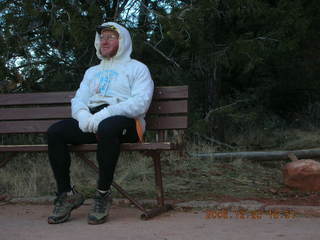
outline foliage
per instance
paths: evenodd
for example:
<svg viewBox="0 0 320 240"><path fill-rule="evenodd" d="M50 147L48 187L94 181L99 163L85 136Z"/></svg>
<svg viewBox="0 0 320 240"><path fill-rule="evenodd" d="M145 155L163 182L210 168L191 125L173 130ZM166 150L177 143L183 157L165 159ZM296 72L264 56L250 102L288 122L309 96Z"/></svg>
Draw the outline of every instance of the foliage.
<svg viewBox="0 0 320 240"><path fill-rule="evenodd" d="M213 132L220 128L238 127L237 116L242 116L241 125L249 121L254 123L257 128L264 128L266 124L265 119L279 119L279 122L286 121L292 124L294 116L305 111L305 107L319 99L319 71L313 66L318 61L319 45L315 40L320 36L316 24L319 14L319 8L314 1L304 1L300 0L290 1L253 1L245 0L199 1L172 12L171 17L160 19L166 31L166 38L171 40L170 44L162 43L169 48L166 52L170 52L173 59L180 65L181 69L177 70L185 83L191 86L193 100L192 108L210 122L205 131L210 135L218 135ZM228 112L217 114L219 109L230 105L234 105Z"/></svg>
<svg viewBox="0 0 320 240"><path fill-rule="evenodd" d="M0 83L2 92L17 92L70 90L77 88L86 68L98 63L93 45L95 27L102 22L108 20L115 20L127 26L132 34L134 45L133 57L144 62L149 66L156 85L189 85L192 102L190 108L192 123L202 124L206 120L207 127L202 134L215 135L215 129L226 128L226 121L231 126L246 125L249 121L259 128L269 123L271 128L276 121L265 121L265 119L278 119L279 124L285 121L292 123L297 116L308 112L307 106L314 106L319 100L319 34L319 7L316 0L200 0L181 1L165 0L128 0L108 1L70 0L66 1L56 0L29 1L19 0L2 0L0 4L1 17L0 46ZM229 111L220 112L226 107Z"/></svg>
<svg viewBox="0 0 320 240"><path fill-rule="evenodd" d="M1 61L2 84L8 87L2 91L46 91L75 89L78 85L86 68L97 63L93 46L95 27L102 22L106 20L110 20L116 10L114 4L106 4L107 1L97 1L100 3L94 3L94 1L77 1L73 0L65 1L20 1L6 0L0 2L0 8L2 13L1 18L3 28L1 31Z"/></svg>

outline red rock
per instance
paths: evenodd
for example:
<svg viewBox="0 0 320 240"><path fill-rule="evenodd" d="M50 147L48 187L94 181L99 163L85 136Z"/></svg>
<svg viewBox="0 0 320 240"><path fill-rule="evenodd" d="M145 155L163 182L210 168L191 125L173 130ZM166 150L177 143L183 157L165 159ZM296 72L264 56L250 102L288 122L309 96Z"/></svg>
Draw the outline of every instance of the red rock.
<svg viewBox="0 0 320 240"><path fill-rule="evenodd" d="M300 160L296 160L285 165L282 170L285 184L290 187L297 188L302 191L311 191L313 192L320 191L320 163L314 160L310 159L302 159Z"/></svg>

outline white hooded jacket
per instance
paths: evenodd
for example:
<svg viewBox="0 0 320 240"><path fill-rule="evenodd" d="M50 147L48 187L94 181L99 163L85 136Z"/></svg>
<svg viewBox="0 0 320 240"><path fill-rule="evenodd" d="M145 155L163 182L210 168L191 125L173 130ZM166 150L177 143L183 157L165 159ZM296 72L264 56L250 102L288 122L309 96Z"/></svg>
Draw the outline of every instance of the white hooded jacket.
<svg viewBox="0 0 320 240"><path fill-rule="evenodd" d="M152 99L154 86L150 73L146 65L130 57L132 50L132 44L131 37L127 29L116 23L112 22L108 22L101 25L111 25L115 27L119 35L119 47L116 55L110 59L103 58L100 53L100 35L96 31L95 41L96 55L101 60L100 64L92 67L87 70L74 98L71 100L72 112L72 117L79 121L80 128L85 132L96 132L99 124L103 119L113 116L119 115L138 120L140 121L143 133L145 130L145 122L144 118ZM109 106L91 116L89 109L103 104L109 104ZM93 128L90 128L85 124L81 126L81 122L89 122Z"/></svg>

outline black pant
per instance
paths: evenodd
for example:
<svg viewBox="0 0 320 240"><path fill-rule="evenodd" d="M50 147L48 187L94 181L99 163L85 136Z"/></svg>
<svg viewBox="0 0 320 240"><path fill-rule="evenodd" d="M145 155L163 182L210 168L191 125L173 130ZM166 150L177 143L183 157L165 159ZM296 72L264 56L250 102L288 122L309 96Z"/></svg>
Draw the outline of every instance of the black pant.
<svg viewBox="0 0 320 240"><path fill-rule="evenodd" d="M108 190L112 182L115 169L120 152L120 143L127 142L137 142L139 138L136 131L135 120L122 116L112 116L114 117L107 118L100 122L98 127L97 134L89 133L85 133L80 130L78 123L75 119L68 119L57 122L50 127L47 132L49 160L52 168L57 185L58 193L66 192L71 190L70 177L70 154L67 145L70 144L74 144L97 143L97 160L99 167L99 176L97 186L98 190Z"/></svg>

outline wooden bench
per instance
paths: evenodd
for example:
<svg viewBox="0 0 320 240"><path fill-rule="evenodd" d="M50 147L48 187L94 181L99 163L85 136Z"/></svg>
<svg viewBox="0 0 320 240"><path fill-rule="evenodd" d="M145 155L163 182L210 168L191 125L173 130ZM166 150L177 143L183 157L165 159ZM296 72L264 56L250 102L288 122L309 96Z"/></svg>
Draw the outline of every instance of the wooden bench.
<svg viewBox="0 0 320 240"><path fill-rule="evenodd" d="M141 219L148 219L172 208L170 204L165 204L160 159L161 152L181 149L181 142L166 141L166 136L169 130L183 130L187 128L188 118L188 86L171 86L169 87L157 87L154 92L153 100L150 107L146 118L147 124L147 131L155 131L155 139L150 142L136 143L125 143L120 146L123 151L140 151L153 159L155 174L155 182L158 206L150 210L145 209L141 204L130 196L127 192L113 181L112 186L128 199L139 209L143 212ZM70 101L76 92L48 92L46 93L0 94L0 134L34 134L45 133L50 125L57 121L71 117ZM0 153L9 153L11 154L0 162L1 168L17 154L23 152L48 152L46 144L36 145L0 145ZM82 154L84 152L92 152L96 151L96 144L85 144L81 145L70 145L70 150L74 152L93 168L97 171L97 166Z"/></svg>

